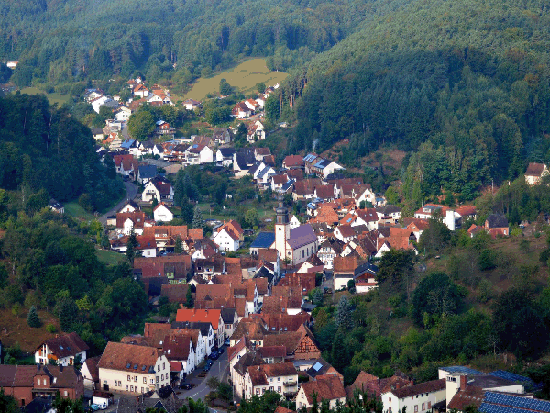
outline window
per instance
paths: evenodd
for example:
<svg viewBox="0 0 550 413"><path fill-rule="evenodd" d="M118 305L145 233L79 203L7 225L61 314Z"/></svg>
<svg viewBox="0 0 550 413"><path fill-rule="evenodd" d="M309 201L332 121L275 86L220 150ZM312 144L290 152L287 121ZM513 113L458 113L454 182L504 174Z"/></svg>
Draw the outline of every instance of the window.
<svg viewBox="0 0 550 413"><path fill-rule="evenodd" d="M143 383L146 384L147 384L147 379L145 376L143 379Z"/></svg>
<svg viewBox="0 0 550 413"><path fill-rule="evenodd" d="M281 390L281 386L278 386L278 391L280 394Z"/></svg>
<svg viewBox="0 0 550 413"><path fill-rule="evenodd" d="M415 405L414 408L414 412L418 412L418 405Z"/></svg>
<svg viewBox="0 0 550 413"><path fill-rule="evenodd" d="M425 403L422 403L422 411L426 410L425 409Z"/></svg>
<svg viewBox="0 0 550 413"><path fill-rule="evenodd" d="M159 383L159 376L156 376L156 383Z"/></svg>
<svg viewBox="0 0 550 413"><path fill-rule="evenodd" d="M128 391L128 385L126 385L126 391Z"/></svg>
<svg viewBox="0 0 550 413"><path fill-rule="evenodd" d="M64 392L64 397L67 397L68 396L68 392L66 389Z"/></svg>
<svg viewBox="0 0 550 413"><path fill-rule="evenodd" d="M274 389L274 386L270 386L269 389L271 391L275 390Z"/></svg>
<svg viewBox="0 0 550 413"><path fill-rule="evenodd" d="M260 389L256 389L256 395L259 395L260 393Z"/></svg>
<svg viewBox="0 0 550 413"><path fill-rule="evenodd" d="M150 384L154 384L154 379L152 378L151 377Z"/></svg>
<svg viewBox="0 0 550 413"><path fill-rule="evenodd" d="M165 363L163 363L163 365L162 369L165 370Z"/></svg>
<svg viewBox="0 0 550 413"><path fill-rule="evenodd" d="M431 401L428 401L427 404L428 409L431 409L432 408L432 404Z"/></svg>
<svg viewBox="0 0 550 413"><path fill-rule="evenodd" d="M144 393L144 387L141 387L141 393Z"/></svg>
<svg viewBox="0 0 550 413"><path fill-rule="evenodd" d="M130 391L133 392L134 391L134 387L132 384L130 387Z"/></svg>
<svg viewBox="0 0 550 413"><path fill-rule="evenodd" d="M277 381L280 382L280 378L279 376Z"/></svg>
<svg viewBox="0 0 550 413"><path fill-rule="evenodd" d="M47 383L47 379L44 379L44 383L43 383L46 387Z"/></svg>
<svg viewBox="0 0 550 413"><path fill-rule="evenodd" d="M131 381L130 375L127 375L127 381Z"/></svg>
<svg viewBox="0 0 550 413"><path fill-rule="evenodd" d="M134 377L134 382L137 382L137 378L138 379L137 375L135 376Z"/></svg>

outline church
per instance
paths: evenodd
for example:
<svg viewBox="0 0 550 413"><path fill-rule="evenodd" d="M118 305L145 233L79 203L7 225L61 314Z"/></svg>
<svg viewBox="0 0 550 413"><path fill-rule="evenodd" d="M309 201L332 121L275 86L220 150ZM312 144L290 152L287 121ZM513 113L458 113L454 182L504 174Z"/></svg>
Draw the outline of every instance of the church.
<svg viewBox="0 0 550 413"><path fill-rule="evenodd" d="M308 260L311 256L317 252L318 246L318 241L313 229L310 224L301 225L295 228L291 228L292 226L290 221L288 208L284 207L281 203L276 210L275 239L275 249L278 251L281 261L285 260L290 265L298 265Z"/></svg>

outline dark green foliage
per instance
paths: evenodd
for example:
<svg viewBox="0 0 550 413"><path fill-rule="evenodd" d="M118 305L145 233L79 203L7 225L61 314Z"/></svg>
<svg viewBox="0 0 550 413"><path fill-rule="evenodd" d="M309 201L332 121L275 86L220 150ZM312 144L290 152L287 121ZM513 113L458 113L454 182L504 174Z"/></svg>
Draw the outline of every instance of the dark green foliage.
<svg viewBox="0 0 550 413"><path fill-rule="evenodd" d="M150 111L145 110L141 110L131 116L128 121L128 131L131 136L135 139L140 140L145 140L148 136L154 132L155 128L155 120L153 116Z"/></svg>
<svg viewBox="0 0 550 413"><path fill-rule="evenodd" d="M133 265L134 259L136 256L136 250L135 250L138 245L137 237L133 229L130 235L127 240L126 249L126 256L129 262Z"/></svg>
<svg viewBox="0 0 550 413"><path fill-rule="evenodd" d="M494 305L494 328L500 343L501 348L514 352L517 356L526 357L536 357L546 350L548 343L548 330L543 317L544 313L538 305L529 296L525 290L513 289L502 294L497 299Z"/></svg>
<svg viewBox="0 0 550 413"><path fill-rule="evenodd" d="M0 413L17 413L20 411L18 407L16 399L12 396L10 396L6 395L4 390L2 387L0 390Z"/></svg>
<svg viewBox="0 0 550 413"><path fill-rule="evenodd" d="M32 328L38 328L41 326L41 322L38 316L37 310L36 307L32 306L29 310L27 317L27 325Z"/></svg>
<svg viewBox="0 0 550 413"><path fill-rule="evenodd" d="M193 298L191 286L190 286L187 291L186 294L186 299L185 306L188 308L192 308L193 306Z"/></svg>
<svg viewBox="0 0 550 413"><path fill-rule="evenodd" d="M490 249L485 249L480 252L478 260L478 266L480 270L481 271L485 271L493 269L496 267L496 252Z"/></svg>
<svg viewBox="0 0 550 413"><path fill-rule="evenodd" d="M41 96L13 95L0 100L0 188L7 190L23 189L23 207L29 215L36 213L39 209L47 205L50 196L59 201L67 201L75 198L84 193L88 194L91 207L96 211L108 206L121 190L121 183L107 179L106 169L100 162L94 150L94 145L90 130L71 118L67 110L49 106L46 98Z"/></svg>
<svg viewBox="0 0 550 413"><path fill-rule="evenodd" d="M220 95L228 95L232 94L233 90L233 87L225 80L227 79L222 79L220 80L219 89Z"/></svg>
<svg viewBox="0 0 550 413"><path fill-rule="evenodd" d="M451 237L451 232L441 220L436 218L429 218L429 227L424 230L419 241L418 247L421 252L426 251L426 253L435 253L444 250L449 244Z"/></svg>
<svg viewBox="0 0 550 413"><path fill-rule="evenodd" d="M417 325L422 326L429 327L433 318L445 317L459 313L462 306L462 299L459 294L457 287L449 278L445 273L433 273L423 278L414 291L412 301L412 319Z"/></svg>
<svg viewBox="0 0 550 413"><path fill-rule="evenodd" d="M540 54L549 37L549 17L545 14L539 18L541 3L529 0L520 5L510 0L487 3L430 1L421 4L414 2L392 13L391 18L366 21L361 30L312 60L307 70L297 71L281 90L286 112L290 103L294 103L294 116L299 122L289 146L292 152L300 149L311 150L315 140L318 152L328 149L337 141L349 137L349 144L344 147L339 160L352 165L358 156L365 156L381 145L391 144L403 149L417 151L410 159L404 197L419 206L422 196L441 194L442 189L466 199L473 199L480 185L516 177L524 170L526 160L544 159L548 154L549 143L542 138L542 132L549 129L550 76L548 59ZM416 182L418 192L412 194Z"/></svg>
<svg viewBox="0 0 550 413"><path fill-rule="evenodd" d="M194 208L193 213L192 228L203 229L204 227L204 222L201 211L198 205L197 204Z"/></svg>

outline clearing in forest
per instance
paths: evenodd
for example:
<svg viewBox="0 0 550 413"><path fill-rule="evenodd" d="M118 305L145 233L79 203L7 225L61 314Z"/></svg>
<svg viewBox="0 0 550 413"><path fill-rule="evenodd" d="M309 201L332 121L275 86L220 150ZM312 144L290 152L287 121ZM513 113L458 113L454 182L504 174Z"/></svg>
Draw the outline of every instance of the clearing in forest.
<svg viewBox="0 0 550 413"><path fill-rule="evenodd" d="M185 95L183 99L189 99L202 100L209 94L219 94L219 86L221 79L225 79L231 86L235 87L244 94L252 93L256 93L256 85L263 82L267 86L274 85L281 82L288 76L288 73L282 72L272 72L267 67L265 59L254 59L243 62L234 68L221 73L209 78L199 78L194 84L190 92Z"/></svg>

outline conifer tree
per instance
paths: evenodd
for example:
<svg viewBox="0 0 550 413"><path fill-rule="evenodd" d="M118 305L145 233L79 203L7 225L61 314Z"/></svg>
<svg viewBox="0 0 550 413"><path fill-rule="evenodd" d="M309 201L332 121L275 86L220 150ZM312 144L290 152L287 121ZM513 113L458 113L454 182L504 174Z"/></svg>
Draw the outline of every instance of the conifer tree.
<svg viewBox="0 0 550 413"><path fill-rule="evenodd" d="M36 307L32 306L30 307L27 318L27 323L29 327L34 328L39 328L41 324L40 319L39 319Z"/></svg>
<svg viewBox="0 0 550 413"><path fill-rule="evenodd" d="M198 205L196 205L193 212L192 228L204 228L204 223L203 219L202 214Z"/></svg>

